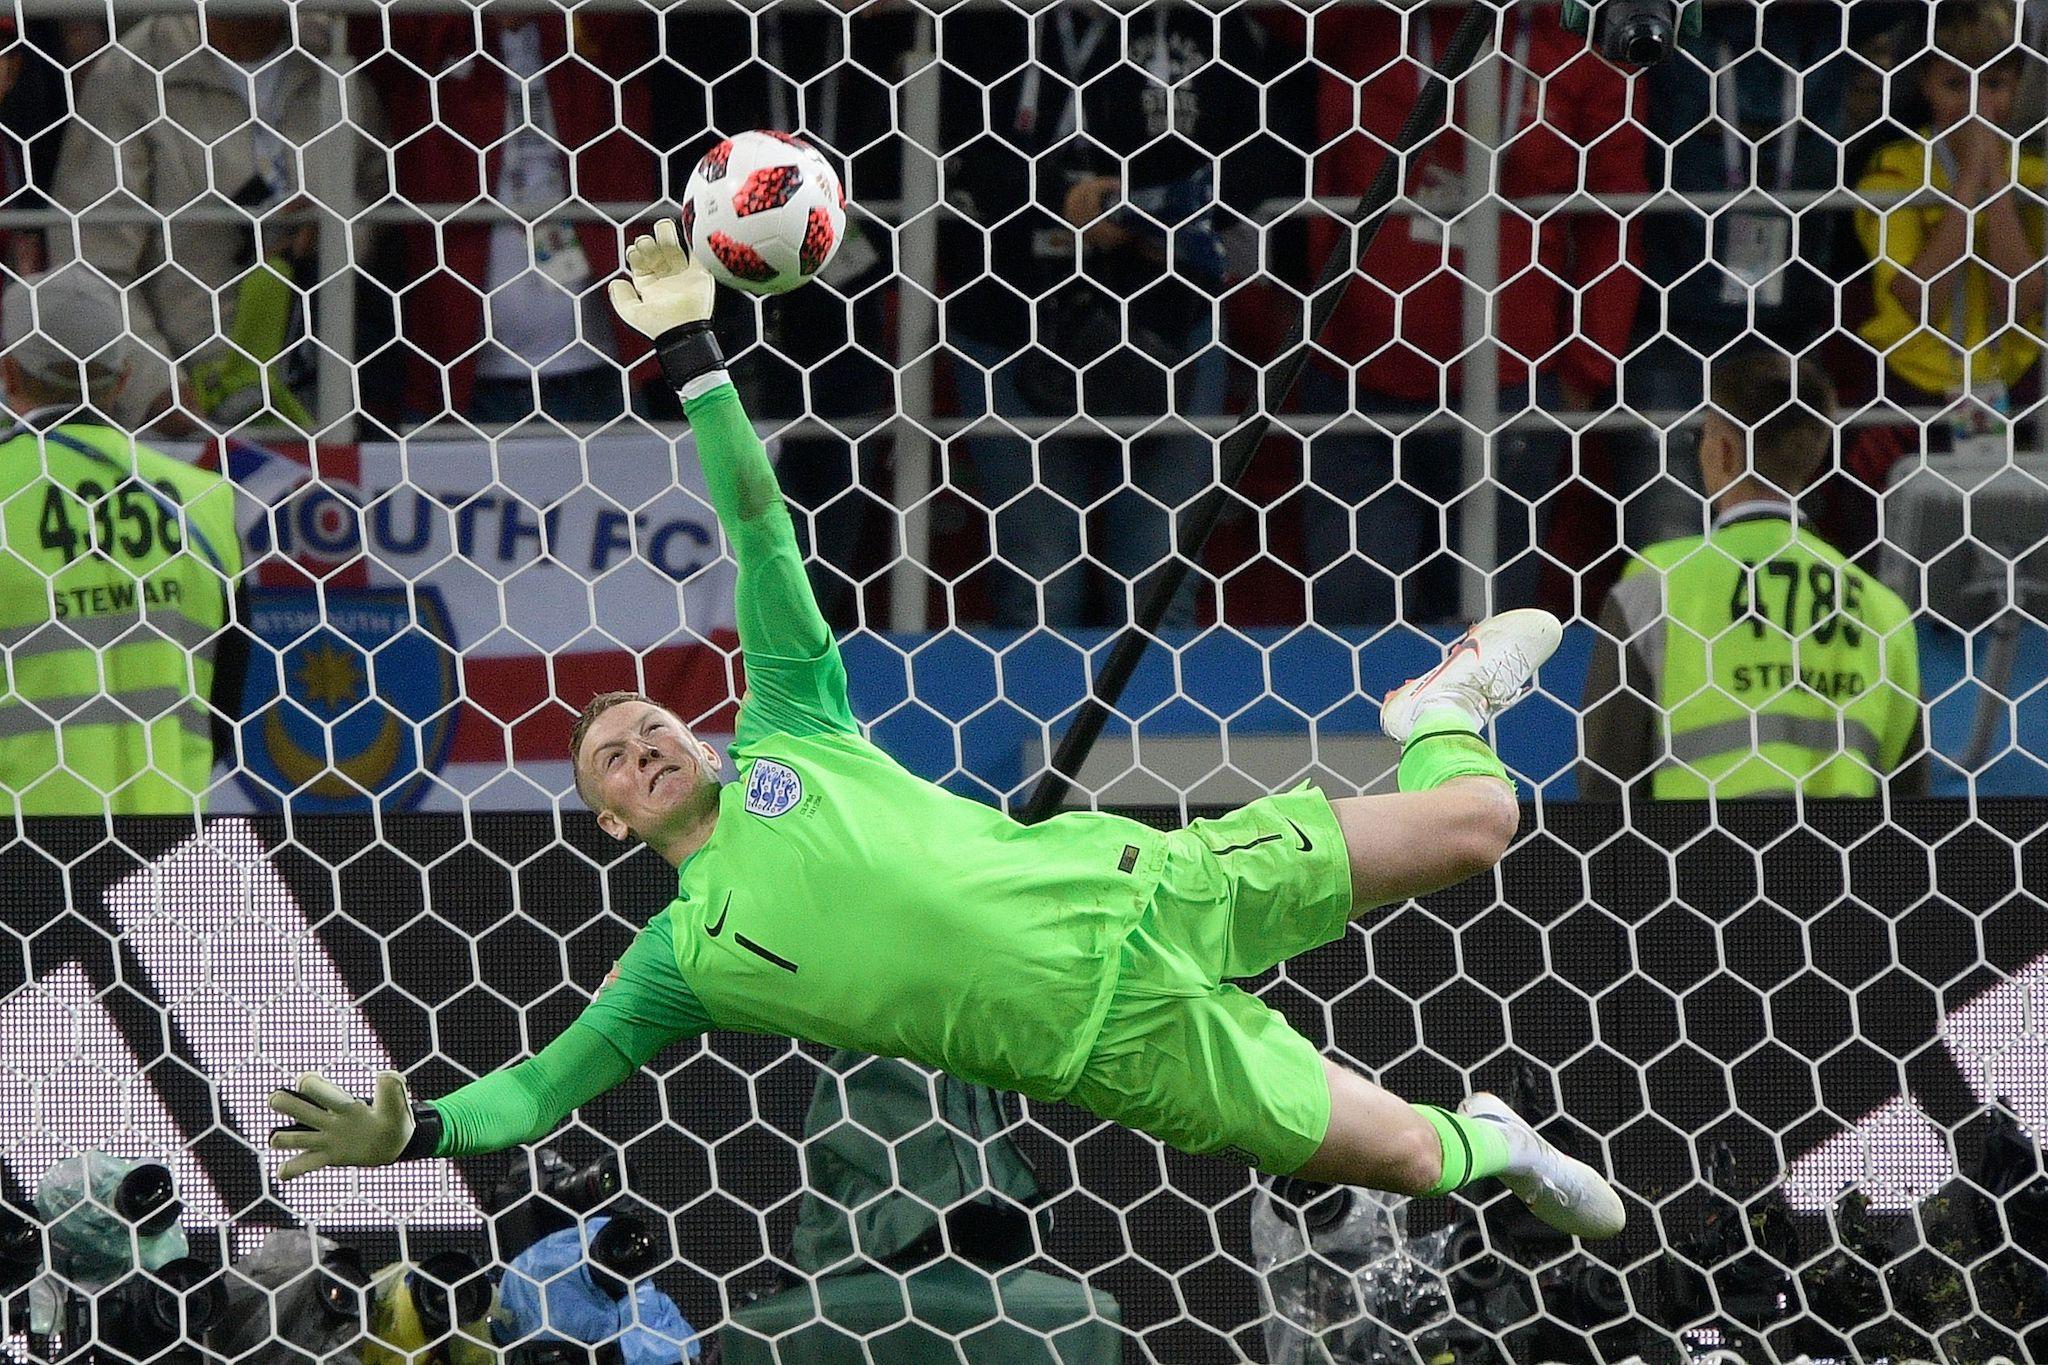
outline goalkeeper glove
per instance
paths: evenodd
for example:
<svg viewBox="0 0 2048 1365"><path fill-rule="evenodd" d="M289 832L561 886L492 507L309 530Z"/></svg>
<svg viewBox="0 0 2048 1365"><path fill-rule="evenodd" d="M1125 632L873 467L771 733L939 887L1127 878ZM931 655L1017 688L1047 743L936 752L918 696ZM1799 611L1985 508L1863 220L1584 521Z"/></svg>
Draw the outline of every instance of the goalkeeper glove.
<svg viewBox="0 0 2048 1365"><path fill-rule="evenodd" d="M280 1167L278 1177L285 1181L330 1166L372 1167L432 1156L442 1133L438 1110L410 1104L403 1077L387 1070L378 1074L375 1097L367 1102L345 1093L317 1073L302 1074L296 1089L280 1089L270 1094L270 1108L296 1121L272 1131L270 1144L273 1149L299 1152Z"/></svg>
<svg viewBox="0 0 2048 1365"><path fill-rule="evenodd" d="M679 392L696 379L723 369L724 362L709 322L715 297L715 283L707 271L692 260L682 245L674 220L664 219L656 224L652 235L642 235L627 248L625 260L631 279L613 280L608 290L614 309L627 324L653 340L666 379Z"/></svg>

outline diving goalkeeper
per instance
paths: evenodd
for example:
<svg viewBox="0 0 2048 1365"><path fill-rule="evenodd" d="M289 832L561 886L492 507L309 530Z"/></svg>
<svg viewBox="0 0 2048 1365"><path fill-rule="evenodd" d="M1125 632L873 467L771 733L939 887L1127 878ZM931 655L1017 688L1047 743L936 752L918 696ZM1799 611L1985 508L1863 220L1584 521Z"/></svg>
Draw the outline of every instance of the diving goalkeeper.
<svg viewBox="0 0 2048 1365"><path fill-rule="evenodd" d="M713 503L737 559L736 611L747 682L731 748L738 780L722 783L717 755L656 699L626 692L598 696L585 709L571 739L577 788L611 837L643 840L679 871L676 898L641 931L583 1013L536 1055L416 1106L396 1073L384 1072L367 1102L310 1073L269 1102L294 1123L273 1133L285 1180L319 1169L481 1153L540 1140L578 1106L625 1080L667 1046L715 1028L774 1034L920 1062L974 1082L1077 1105L1187 1151L1236 1159L1266 1172L1432 1197L1496 1176L1554 1228L1589 1239L1618 1233L1625 1217L1617 1192L1591 1167L1558 1151L1492 1095L1471 1095L1456 1111L1407 1103L1329 1059L1258 998L1228 983L1342 936L1351 916L1449 885L1494 866L1515 833L1519 811L1504 767L1480 736L1485 721L1515 697L1559 640L1558 622L1540 611L1511 612L1474 626L1439 667L1386 697L1382 727L1404 745L1398 794L1331 800L1311 788L1263 798L1228 816L1167 834L1107 813L1068 813L1030 827L914 776L863 738L849 708L842 657L814 601L774 471L729 379L709 324L715 287L665 222L633 244L610 298L626 321L652 338L693 430Z"/></svg>

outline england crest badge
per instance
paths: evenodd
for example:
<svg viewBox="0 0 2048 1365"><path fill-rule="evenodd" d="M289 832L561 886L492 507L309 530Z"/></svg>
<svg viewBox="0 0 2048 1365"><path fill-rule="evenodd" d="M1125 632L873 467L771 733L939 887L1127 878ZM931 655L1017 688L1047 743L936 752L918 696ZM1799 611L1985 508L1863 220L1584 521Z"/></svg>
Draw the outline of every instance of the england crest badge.
<svg viewBox="0 0 2048 1365"><path fill-rule="evenodd" d="M755 763L748 778L744 808L747 812L769 818L781 816L796 806L803 796L803 785L800 776L786 765L764 758Z"/></svg>

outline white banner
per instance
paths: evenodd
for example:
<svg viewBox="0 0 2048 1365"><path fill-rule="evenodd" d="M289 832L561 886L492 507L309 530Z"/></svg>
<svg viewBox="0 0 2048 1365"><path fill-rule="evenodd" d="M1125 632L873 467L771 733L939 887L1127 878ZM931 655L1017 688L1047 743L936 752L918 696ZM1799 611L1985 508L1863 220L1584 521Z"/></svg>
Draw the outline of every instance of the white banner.
<svg viewBox="0 0 2048 1365"><path fill-rule="evenodd" d="M256 635L243 724L243 773L220 790L214 809L360 810L375 800L390 808L545 808L573 794L565 741L575 713L595 691L644 688L714 735L729 731L734 576L691 443L641 431L591 439L436 440L321 447L306 457L253 446L230 449L227 469L244 493L241 522Z"/></svg>

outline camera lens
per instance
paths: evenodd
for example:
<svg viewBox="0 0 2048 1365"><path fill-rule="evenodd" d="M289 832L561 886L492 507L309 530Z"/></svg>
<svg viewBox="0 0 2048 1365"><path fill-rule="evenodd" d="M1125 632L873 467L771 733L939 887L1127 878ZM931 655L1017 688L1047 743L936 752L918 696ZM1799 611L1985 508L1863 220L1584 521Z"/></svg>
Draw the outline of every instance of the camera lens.
<svg viewBox="0 0 2048 1365"><path fill-rule="evenodd" d="M615 1157L608 1155L573 1173L563 1183L563 1198L574 1208L582 1212L593 1210L618 1194L621 1187L620 1168Z"/></svg>
<svg viewBox="0 0 2048 1365"><path fill-rule="evenodd" d="M225 1310L226 1298L224 1284L213 1269L195 1258L183 1257L165 1263L154 1272L183 1303L185 1324L190 1333L196 1337L214 1324Z"/></svg>
<svg viewBox="0 0 2048 1365"><path fill-rule="evenodd" d="M36 1266L41 1262L41 1239L36 1225L11 1207L0 1205L0 1262Z"/></svg>
<svg viewBox="0 0 2048 1365"><path fill-rule="evenodd" d="M352 1247L337 1246L324 1251L319 1259L320 1271L315 1286L315 1298L322 1312L335 1322L363 1321L365 1296L370 1282L358 1252Z"/></svg>
<svg viewBox="0 0 2048 1365"><path fill-rule="evenodd" d="M618 1194L622 1186L621 1168L615 1155L608 1154L582 1168L572 1168L558 1161L546 1164L540 1172L540 1186L543 1193L575 1212L591 1212Z"/></svg>
<svg viewBox="0 0 2048 1365"><path fill-rule="evenodd" d="M660 1252L652 1232L639 1219L620 1216L611 1218L591 1240L589 1252L592 1279L602 1293L616 1302L627 1298L632 1283L650 1274L660 1262Z"/></svg>
<svg viewBox="0 0 2048 1365"><path fill-rule="evenodd" d="M1611 60L1644 67L1655 65L1669 59L1675 53L1682 8L1676 0L1601 0L1596 21L1597 46L1604 56Z"/></svg>
<svg viewBox="0 0 2048 1365"><path fill-rule="evenodd" d="M138 1233L144 1236L160 1235L174 1225L182 1214L182 1205L176 1198L175 1182L170 1168L158 1163L145 1163L135 1167L122 1178L116 1188L112 1202L115 1211L122 1220L135 1226Z"/></svg>
<svg viewBox="0 0 2048 1365"><path fill-rule="evenodd" d="M1647 66L1658 64L1669 58L1675 45L1675 36L1669 24L1657 18L1644 16L1637 18L1625 26L1619 36L1617 46L1625 60L1634 65Z"/></svg>
<svg viewBox="0 0 2048 1365"><path fill-rule="evenodd" d="M1301 1211L1307 1230L1312 1234L1324 1233L1341 1224L1351 1209L1351 1191L1347 1188L1286 1176L1273 1182L1272 1195L1278 1201Z"/></svg>
<svg viewBox="0 0 2048 1365"><path fill-rule="evenodd" d="M1490 1293L1508 1280L1510 1273L1508 1264L1493 1254L1478 1226L1467 1223L1457 1229L1446 1247L1444 1258L1451 1280L1462 1291L1475 1296Z"/></svg>
<svg viewBox="0 0 2048 1365"><path fill-rule="evenodd" d="M491 1287L479 1264L472 1256L460 1251L444 1251L423 1258L407 1278L416 1310L428 1332L437 1335L447 1332L453 1323L470 1322L484 1315L490 1307Z"/></svg>
<svg viewBox="0 0 2048 1365"><path fill-rule="evenodd" d="M95 1304L100 1344L141 1359L152 1357L168 1344L197 1341L220 1318L225 1306L225 1291L217 1274L202 1262L186 1256L164 1263L153 1275L134 1273L98 1295Z"/></svg>
<svg viewBox="0 0 2048 1365"><path fill-rule="evenodd" d="M1626 1315L1629 1305L1626 1291L1619 1276L1609 1268L1591 1260L1581 1259L1569 1267L1554 1291L1546 1286L1546 1306L1551 1305L1550 1294L1556 1292L1566 1321L1583 1328L1596 1327Z"/></svg>

